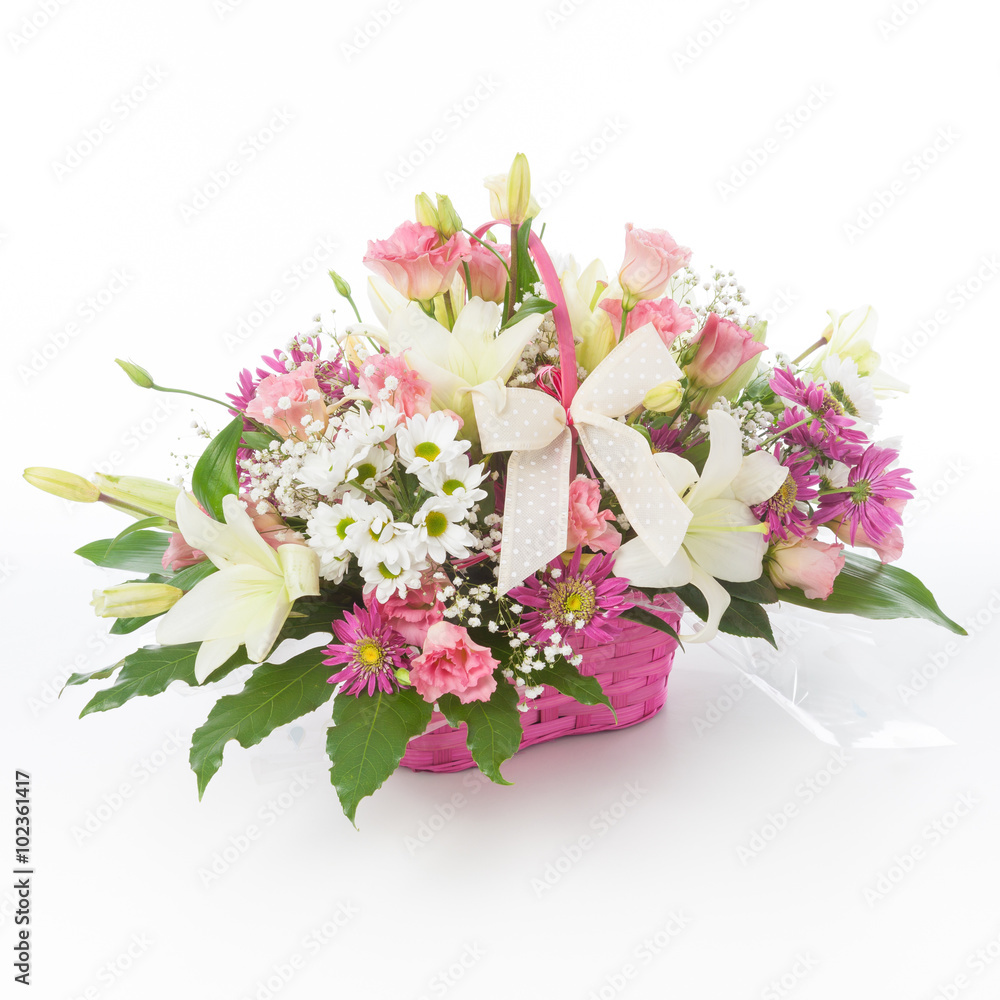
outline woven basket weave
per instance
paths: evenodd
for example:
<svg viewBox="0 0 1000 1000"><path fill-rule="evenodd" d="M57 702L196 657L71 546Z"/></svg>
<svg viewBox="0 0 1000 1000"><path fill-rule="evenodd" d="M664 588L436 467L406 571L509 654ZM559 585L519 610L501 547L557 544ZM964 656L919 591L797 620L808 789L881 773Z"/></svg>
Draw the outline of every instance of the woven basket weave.
<svg viewBox="0 0 1000 1000"><path fill-rule="evenodd" d="M602 644L588 640L573 644L584 657L578 671L583 675L596 677L617 712L617 726L611 711L605 706L586 706L546 685L542 694L521 717L523 732L520 750L558 737L618 729L637 724L656 714L664 705L667 681L676 649L676 641L668 634L651 626L629 623L613 643ZM429 731L410 741L400 765L415 771L452 772L476 766L466 745L466 727L453 728L443 723L443 716L434 712ZM676 629L682 608L673 594L658 598L664 620Z"/></svg>

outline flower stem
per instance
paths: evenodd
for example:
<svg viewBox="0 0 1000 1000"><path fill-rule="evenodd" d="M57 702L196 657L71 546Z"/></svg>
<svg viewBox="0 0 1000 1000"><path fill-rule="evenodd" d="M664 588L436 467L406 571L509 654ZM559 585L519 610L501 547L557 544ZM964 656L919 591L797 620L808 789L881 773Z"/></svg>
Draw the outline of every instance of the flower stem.
<svg viewBox="0 0 1000 1000"><path fill-rule="evenodd" d="M518 288L518 236L519 224L511 222L511 264L509 272L508 294L506 299L503 319L504 325L508 322L514 311Z"/></svg>
<svg viewBox="0 0 1000 1000"><path fill-rule="evenodd" d="M235 410L245 416L245 413L237 407L231 402L225 402L193 391L182 389L164 387L154 383L149 387L157 391L187 395L218 404L230 410Z"/></svg>
<svg viewBox="0 0 1000 1000"><path fill-rule="evenodd" d="M795 423L770 436L763 441L761 445L762 449L767 447L772 443L789 431L797 428L811 422L814 418L810 415Z"/></svg>
<svg viewBox="0 0 1000 1000"><path fill-rule="evenodd" d="M827 342L826 338L821 337L818 341L808 348L793 361L793 364L798 365L806 358L816 350L824 346Z"/></svg>
<svg viewBox="0 0 1000 1000"><path fill-rule="evenodd" d="M445 291L443 297L448 321L449 329L453 329L455 322L455 317L450 289Z"/></svg>

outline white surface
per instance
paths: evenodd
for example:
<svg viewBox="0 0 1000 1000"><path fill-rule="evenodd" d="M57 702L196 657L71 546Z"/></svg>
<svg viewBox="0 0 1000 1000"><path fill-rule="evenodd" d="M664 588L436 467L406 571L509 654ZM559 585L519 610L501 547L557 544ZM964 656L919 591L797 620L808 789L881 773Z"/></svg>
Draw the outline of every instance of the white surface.
<svg viewBox="0 0 1000 1000"><path fill-rule="evenodd" d="M466 997L805 998L994 998L1000 991L1000 961L981 967L975 951L999 954L996 617L1000 604L995 525L997 280L966 299L957 289L998 249L996 5L984 2L900 3L902 27L883 36L893 3L731 2L719 35L681 72L673 57L725 4L563 2L561 24L545 16L558 5L392 1L392 14L363 50L342 48L388 4L198 0L152 5L99 0L65 5L24 46L10 40L46 3L5 4L0 85L7 112L0 256L9 472L3 553L7 664L2 712L3 768L31 771L35 801L34 995L67 998ZM550 743L510 762L511 788L488 787L466 776L397 775L359 810L360 834L343 819L318 752L320 721L246 751L234 748L199 805L185 742L209 709L210 695L180 691L77 722L86 690L51 699L68 670L98 668L130 649L89 614L89 590L115 578L68 555L119 522L111 512L71 507L27 488L17 475L28 464L170 476L178 433L191 452L190 412L131 387L111 359L128 355L165 382L222 394L238 371L336 302L324 270L333 265L361 288L364 240L388 235L421 190L449 192L468 223L487 218L482 176L505 169L516 150L527 152L544 201L547 245L618 266L624 222L664 227L695 250L697 264L735 268L757 307L774 310L771 341L795 353L816 338L828 307L879 306L883 352L902 351L938 309L941 332L897 370L915 390L888 414L887 434L906 429L905 455L925 498L912 507L904 565L925 579L954 617L985 622L964 642L921 622L882 625L872 679L891 694L935 657L943 668L910 705L959 745L924 751L857 751L811 802L807 781L823 782L833 752L752 689L707 731L696 726L738 676L709 651L686 655L674 673L665 713L635 730ZM895 204L853 242L843 227L895 180ZM60 179L52 166L105 117L111 126L96 149ZM180 209L234 159L241 170L189 223ZM864 892L916 847L924 853L886 897L870 906ZM728 198L716 184L770 138L768 159ZM261 834L214 882L199 875L253 824ZM757 857L739 853L786 806L796 814ZM546 891L535 883L586 835L593 845ZM30 379L18 371L73 321L78 329ZM636 955L674 913L686 923L656 958ZM245 144L279 111L292 120L251 160ZM121 272L128 284L89 322L86 303ZM153 70L163 79L124 117L119 99ZM236 351L225 344L267 299L277 304ZM964 794L977 803L938 844L934 831ZM602 836L596 828L634 782L642 794ZM404 181L387 178L434 133L435 147ZM949 131L955 136L925 171L909 159ZM797 128L777 124L813 93L814 109ZM8 890L0 890L5 955L12 940ZM331 939L332 921L343 904L357 911ZM452 986L441 978L464 955L469 966ZM446 823L437 818L459 792L462 805ZM420 847L413 842L430 823L442 828ZM88 835L84 826L99 811L109 819ZM220 414L207 405L196 414L219 425Z"/></svg>

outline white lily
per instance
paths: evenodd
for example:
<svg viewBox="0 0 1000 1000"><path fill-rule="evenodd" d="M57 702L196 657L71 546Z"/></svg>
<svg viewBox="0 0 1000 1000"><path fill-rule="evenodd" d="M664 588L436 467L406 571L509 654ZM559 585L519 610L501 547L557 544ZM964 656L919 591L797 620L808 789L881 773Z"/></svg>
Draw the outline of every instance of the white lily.
<svg viewBox="0 0 1000 1000"><path fill-rule="evenodd" d="M616 344L616 331L608 313L598 303L608 295L608 278L603 263L595 258L581 274L575 259L569 258L569 266L560 274L560 282L565 298L574 336L581 341L577 349L577 360L588 372L593 371Z"/></svg>
<svg viewBox="0 0 1000 1000"><path fill-rule="evenodd" d="M234 494L223 498L224 523L212 520L183 492L177 497L175 513L180 532L188 544L204 552L219 570L201 581L175 604L159 622L155 636L161 645L202 641L195 661L195 676L200 684L245 643L248 657L256 663L265 660L298 597L319 595L318 558L313 550L301 544L285 544L274 549L258 534L248 513Z"/></svg>
<svg viewBox="0 0 1000 1000"><path fill-rule="evenodd" d="M389 348L392 354L404 353L408 364L432 385L432 404L435 409L451 409L465 421L463 437L476 440L476 422L470 390L482 384L499 379L505 383L510 377L526 345L536 333L542 320L539 314L530 315L497 333L502 314L499 304L472 297L458 316L452 331L425 314L416 302L394 309L387 315Z"/></svg>
<svg viewBox="0 0 1000 1000"><path fill-rule="evenodd" d="M856 362L858 373L863 376L870 376L876 397L883 398L902 392L907 392L909 386L880 368L881 357L873 348L878 319L875 309L868 305L857 308L846 314L839 314L833 310L828 311L831 321L822 334L827 343L812 360L810 371L818 375L822 372L824 362L831 357L850 359Z"/></svg>
<svg viewBox="0 0 1000 1000"><path fill-rule="evenodd" d="M670 563L663 564L639 537L626 542L616 553L614 573L641 587L679 587L690 584L701 591L709 605L706 626L697 634L681 636L683 641L706 642L717 633L719 622L730 602L729 592L717 581L748 582L759 579L767 546L764 526L749 507L770 498L787 478L787 471L770 453L759 451L744 458L739 424L729 415L716 409L708 412L711 448L701 476L689 461L672 453L658 453L653 458L671 485L693 514L680 548Z"/></svg>

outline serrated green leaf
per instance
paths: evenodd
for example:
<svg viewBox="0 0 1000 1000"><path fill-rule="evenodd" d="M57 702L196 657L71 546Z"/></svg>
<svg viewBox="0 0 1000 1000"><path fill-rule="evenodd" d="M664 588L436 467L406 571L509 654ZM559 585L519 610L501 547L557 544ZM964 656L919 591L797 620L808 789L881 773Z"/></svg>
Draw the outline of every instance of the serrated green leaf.
<svg viewBox="0 0 1000 1000"><path fill-rule="evenodd" d="M512 784L502 776L500 768L519 748L523 732L520 715L517 709L518 693L514 685L501 681L488 702L476 701L464 704L453 694L444 695L438 701L440 710L452 727L467 724L467 745L479 769L491 780L499 784Z"/></svg>
<svg viewBox="0 0 1000 1000"><path fill-rule="evenodd" d="M223 520L222 501L225 496L238 493L238 476L236 466L236 458L243 432L243 417L237 417L213 438L196 464L192 476L192 489L202 506L217 520Z"/></svg>
<svg viewBox="0 0 1000 1000"><path fill-rule="evenodd" d="M621 614L621 618L628 621L657 629L666 633L675 639L679 640L678 633L665 621L660 616L641 606L636 605Z"/></svg>
<svg viewBox="0 0 1000 1000"><path fill-rule="evenodd" d="M84 684L92 680L105 679L111 676L118 668L121 664L115 664L110 667L108 667L86 673L73 673L65 682L59 696L67 687Z"/></svg>
<svg viewBox="0 0 1000 1000"><path fill-rule="evenodd" d="M733 597L730 602L719 623L719 631L736 636L764 639L777 649L768 615L760 604Z"/></svg>
<svg viewBox="0 0 1000 1000"><path fill-rule="evenodd" d="M536 683L545 683L582 704L591 705L604 705L610 708L617 724L617 715L608 697L595 677L581 675L575 667L564 659L558 659L552 664L548 664L540 670L532 671L531 676Z"/></svg>
<svg viewBox="0 0 1000 1000"><path fill-rule="evenodd" d="M967 635L966 630L943 613L931 593L919 579L905 570L848 551L845 555L845 565L834 581L833 593L826 600L808 599L799 588L780 591L780 600L830 613L851 614L875 620L903 618L923 618L960 635Z"/></svg>
<svg viewBox="0 0 1000 1000"><path fill-rule="evenodd" d="M275 729L316 709L332 697L334 686L327 682L332 669L322 663L325 653L313 648L281 664L263 663L257 666L241 692L220 698L211 711L205 723L193 733L190 755L190 764L198 779L199 799L222 763L225 744L234 739L245 749L256 744Z"/></svg>
<svg viewBox="0 0 1000 1000"><path fill-rule="evenodd" d="M345 815L354 825L357 807L362 799L374 793L396 769L405 752L408 741L423 732L431 718L432 708L413 688L389 693L379 691L370 696L366 693L356 696L340 693L334 700L333 717L334 725L327 733L327 753L331 760L331 782L335 787Z"/></svg>
<svg viewBox="0 0 1000 1000"><path fill-rule="evenodd" d="M143 647L121 660L121 670L114 684L96 694L81 711L81 717L96 712L106 711L119 707L135 697L160 695L173 681L181 681L191 686L197 686L194 668L195 660L200 642L174 645ZM212 674L209 680L217 680L246 662L246 655L242 648Z"/></svg>
<svg viewBox="0 0 1000 1000"><path fill-rule="evenodd" d="M700 590L692 585L688 584L681 587L675 588L675 592L680 600L696 615L703 621L707 620L708 614L708 604Z"/></svg>
<svg viewBox="0 0 1000 1000"><path fill-rule="evenodd" d="M776 603L779 599L776 588L765 572L756 581L740 583L720 580L720 584L734 597L747 601L760 604L769 604Z"/></svg>
<svg viewBox="0 0 1000 1000"><path fill-rule="evenodd" d="M114 539L103 539L89 543L76 551L77 554L102 567L136 571L150 574L163 572L162 557L170 539L163 532L143 530L130 535L116 544Z"/></svg>

